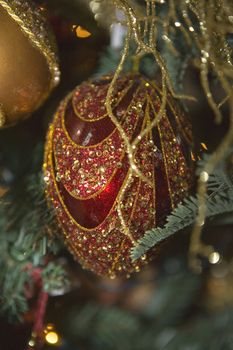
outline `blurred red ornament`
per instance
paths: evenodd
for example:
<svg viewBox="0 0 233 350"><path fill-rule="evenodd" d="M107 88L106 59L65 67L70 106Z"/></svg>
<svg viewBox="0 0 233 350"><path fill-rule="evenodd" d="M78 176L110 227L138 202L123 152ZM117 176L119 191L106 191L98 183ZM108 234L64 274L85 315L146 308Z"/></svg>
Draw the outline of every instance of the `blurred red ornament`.
<svg viewBox="0 0 233 350"><path fill-rule="evenodd" d="M48 132L44 169L48 200L55 209L58 220L63 230L65 241L69 249L84 268L89 269L100 275L108 276L125 275L140 270L140 266L148 261L146 256L135 262L131 262L130 253L133 244L122 228L117 209L119 201L119 192L129 176L129 162L124 143L118 130L107 114L105 103L111 77L105 77L99 80L83 83L61 103ZM187 119L175 104L173 98L167 97L166 114L161 119L158 125L141 140L135 155L137 166L154 185L153 188L135 175L127 188L121 203L123 216L135 241L142 237L145 231L159 225L164 224L166 217L174 207L188 195L193 183L193 164L190 153L190 147L192 143L191 127ZM113 111L128 137L131 143L155 116L161 106L161 92L155 84L139 75L130 74L119 78L112 101Z"/></svg>

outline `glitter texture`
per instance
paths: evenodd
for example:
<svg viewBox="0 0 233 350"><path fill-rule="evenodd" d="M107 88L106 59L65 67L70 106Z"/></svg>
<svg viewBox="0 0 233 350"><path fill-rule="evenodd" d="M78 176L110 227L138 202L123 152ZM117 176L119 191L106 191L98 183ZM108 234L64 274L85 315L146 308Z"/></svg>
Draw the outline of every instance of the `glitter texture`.
<svg viewBox="0 0 233 350"><path fill-rule="evenodd" d="M111 77L105 77L97 81L90 81L81 85L61 103L48 132L45 156L44 173L46 185L46 195L55 212L64 234L65 241L69 249L84 268L91 270L99 275L113 277L139 271L141 266L149 261L152 254L135 262L131 262L130 251L134 243L149 229L164 223L166 217L177 204L189 194L193 181L193 168L190 153L192 139L190 126L170 96L167 102L166 113L161 119L158 125L141 140L135 152L135 163L139 169L154 185L150 186L139 177L132 175L120 204L123 216L133 240L127 236L122 228L117 209L120 190L128 180L130 169L126 148L118 130L107 115L105 104L106 96ZM141 76L132 74L119 78L112 100L113 111L131 143L154 118L160 106L161 100L160 90L152 83Z"/></svg>

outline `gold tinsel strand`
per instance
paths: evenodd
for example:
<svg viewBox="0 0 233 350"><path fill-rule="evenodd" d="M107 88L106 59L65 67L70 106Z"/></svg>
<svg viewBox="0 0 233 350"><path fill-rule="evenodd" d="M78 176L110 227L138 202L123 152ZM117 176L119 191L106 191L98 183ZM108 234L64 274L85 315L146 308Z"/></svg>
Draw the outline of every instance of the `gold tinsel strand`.
<svg viewBox="0 0 233 350"><path fill-rule="evenodd" d="M232 51L227 43L226 36L229 32L233 32L233 3L228 0L181 0L177 6L174 0L146 0L146 11L140 6L129 0L115 0L110 4L124 12L126 20L121 21L123 25L127 24L128 30L121 59L109 88L106 101L107 111L111 119L118 129L125 143L131 167L130 175L121 192L121 199L130 182L131 176L137 176L147 183L148 180L137 167L134 161L134 155L138 145L142 139L159 121L165 112L168 90L176 98L191 98L186 96L178 96L174 93L171 81L163 59L158 51L156 46L157 26L162 25L163 33L162 38L173 55L179 55L170 38L175 31L181 31L187 43L191 48L193 42L199 52L198 68L200 72L200 80L208 102L214 113L216 122L220 123L222 119L221 106L228 103L230 124L228 132L217 149L206 164L199 178L198 187L199 208L195 226L192 233L189 252L190 264L195 270L200 270L198 255L210 256L214 248L204 245L201 241L202 228L205 222L207 209L206 205L207 183L210 175L233 141L233 93L231 80L233 76L232 61ZM137 45L134 58L136 67L141 56L147 53L152 54L161 71L162 98L160 109L155 119L142 132L135 141L131 144L112 110L111 103L114 88L128 54L130 40L134 40ZM210 71L215 73L225 93L225 97L220 103L216 101L210 89L209 76ZM156 14L156 5L165 3L168 7L167 16L161 19ZM97 2L99 11L107 17L110 7L100 6L107 0L92 0L92 4ZM122 216L120 205L121 201L119 199L118 211L121 221L123 230L127 236L132 237ZM183 23L179 21L178 10L182 17ZM195 26L193 22L192 17L195 17Z"/></svg>

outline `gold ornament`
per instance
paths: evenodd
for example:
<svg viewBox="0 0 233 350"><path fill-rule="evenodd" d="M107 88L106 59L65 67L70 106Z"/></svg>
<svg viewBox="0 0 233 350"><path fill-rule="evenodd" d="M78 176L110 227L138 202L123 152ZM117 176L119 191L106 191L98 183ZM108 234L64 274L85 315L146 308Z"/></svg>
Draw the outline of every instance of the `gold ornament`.
<svg viewBox="0 0 233 350"><path fill-rule="evenodd" d="M54 41L52 36L40 9L36 7L28 1L16 0L0 0L0 83L0 127L6 127L26 118L41 105L48 96L52 89L58 84L60 72L59 71Z"/></svg>

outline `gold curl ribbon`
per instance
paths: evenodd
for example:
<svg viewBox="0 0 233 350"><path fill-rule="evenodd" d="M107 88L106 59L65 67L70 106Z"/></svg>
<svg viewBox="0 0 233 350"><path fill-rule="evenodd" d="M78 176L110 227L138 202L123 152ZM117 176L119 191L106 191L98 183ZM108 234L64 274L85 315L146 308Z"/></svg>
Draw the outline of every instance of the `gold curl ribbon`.
<svg viewBox="0 0 233 350"><path fill-rule="evenodd" d="M145 177L135 164L134 155L139 143L152 128L156 126L165 111L168 90L174 98L185 99L195 99L189 96L175 94L164 60L156 47L157 30L156 24L162 25L163 31L163 39L173 54L179 55L169 35L180 29L190 49L194 43L201 57L198 66L200 73L200 80L208 102L214 113L216 123L220 123L222 119L222 114L220 109L223 104L228 103L230 124L228 132L225 136L217 149L206 164L200 176L198 183L198 194L199 202L197 219L191 237L189 253L190 265L197 271L200 267L198 255L208 256L214 249L201 243L202 228L206 218L206 199L208 178L233 141L233 90L230 81L233 77L233 72L231 59L232 53L226 40L226 35L229 30L229 18L232 17L233 4L226 0L211 0L207 2L203 0L181 0L178 5L172 0L167 0L168 10L166 17L161 19L156 13L156 0L146 0L146 13L140 13L137 6L137 14L127 0L113 0L114 5L123 11L127 20L128 31L125 41L121 59L109 87L106 100L106 107L109 116L118 129L123 140L124 140L130 163L130 172L128 181L121 190L118 206L118 212L124 232L131 240L135 244L132 236L125 222L121 208L121 200L134 174L151 186L151 181ZM147 53L152 54L161 71L162 92L161 105L156 117L140 134L131 144L122 127L113 113L111 103L113 92L129 51L129 43L132 38L137 43L134 68L139 66L139 58ZM216 102L211 90L208 75L211 70L214 71L226 95L220 103ZM218 50L215 46L216 35L222 47ZM193 23L192 16L196 18L198 30ZM216 14L222 23L217 23ZM221 50L227 59L222 58ZM183 23L178 22L181 15ZM221 30L217 30L221 24Z"/></svg>

